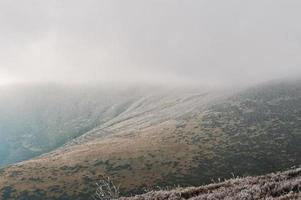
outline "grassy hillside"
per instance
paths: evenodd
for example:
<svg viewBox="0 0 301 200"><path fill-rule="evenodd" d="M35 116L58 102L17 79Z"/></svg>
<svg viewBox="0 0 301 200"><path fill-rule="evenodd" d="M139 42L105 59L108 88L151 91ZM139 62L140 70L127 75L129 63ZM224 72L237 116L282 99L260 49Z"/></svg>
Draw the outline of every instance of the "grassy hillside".
<svg viewBox="0 0 301 200"><path fill-rule="evenodd" d="M234 174L240 176L263 174L288 168L301 163L300 153L301 133L301 83L297 81L272 83L249 89L227 99L223 101L218 95L205 93L189 93L189 95L170 95L148 96L132 103L126 110L114 118L102 124L59 149L43 156L5 168L0 173L0 194L4 200L17 199L61 199L89 199L94 191L95 183L101 175L111 176L115 182L120 183L123 196L143 192L145 188L150 188L156 185L162 186L179 184L183 186L206 184L217 178L231 178Z"/></svg>
<svg viewBox="0 0 301 200"><path fill-rule="evenodd" d="M301 168L299 168L283 172L275 173L262 176L255 177L237 178L231 179L223 182L215 183L206 186L185 188L180 188L169 191L165 191L149 192L149 193L133 197L125 198L120 198L120 200L181 200L185 199L202 200L216 200L220 199L239 200L243 199L246 200L262 200L266 199L273 200L284 200L301 199Z"/></svg>

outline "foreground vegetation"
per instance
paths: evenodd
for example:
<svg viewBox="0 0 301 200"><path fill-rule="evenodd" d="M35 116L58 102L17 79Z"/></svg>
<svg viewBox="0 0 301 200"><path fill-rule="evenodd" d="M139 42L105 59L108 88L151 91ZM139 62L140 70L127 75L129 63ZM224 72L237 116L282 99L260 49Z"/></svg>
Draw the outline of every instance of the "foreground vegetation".
<svg viewBox="0 0 301 200"><path fill-rule="evenodd" d="M176 189L169 191L161 191L151 192L133 197L124 198L120 198L120 200L182 200L186 199L193 200L216 200L220 199L235 200L282 200L301 199L301 168L297 168L285 172L269 174L264 176L240 178L235 178L228 180L224 182L214 183L209 185L198 187L182 188Z"/></svg>

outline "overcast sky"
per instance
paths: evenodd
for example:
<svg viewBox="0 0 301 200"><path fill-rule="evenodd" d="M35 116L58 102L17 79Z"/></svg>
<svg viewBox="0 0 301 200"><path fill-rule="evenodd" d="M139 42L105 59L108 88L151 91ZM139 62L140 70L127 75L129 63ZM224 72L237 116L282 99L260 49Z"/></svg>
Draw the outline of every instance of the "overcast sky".
<svg viewBox="0 0 301 200"><path fill-rule="evenodd" d="M254 83L299 73L301 66L301 0L295 0L117 0L0 0L0 84L11 82L26 81L49 81L70 83L103 82L109 81L118 82L165 83L217 85Z"/></svg>

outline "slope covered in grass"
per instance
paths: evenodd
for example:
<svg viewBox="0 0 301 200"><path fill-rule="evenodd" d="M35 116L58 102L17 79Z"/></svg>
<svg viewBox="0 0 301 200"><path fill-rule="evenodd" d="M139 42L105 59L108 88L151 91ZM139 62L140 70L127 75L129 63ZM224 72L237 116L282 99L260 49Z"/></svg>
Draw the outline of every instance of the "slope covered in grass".
<svg viewBox="0 0 301 200"><path fill-rule="evenodd" d="M111 177L117 183L121 183L121 191L123 195L136 194L143 192L145 188L156 186L181 185L185 186L206 184L217 178L228 179L232 177L232 173L239 176L248 176L261 175L299 165L301 161L301 126L301 86L300 81L285 81L271 83L248 89L226 99L220 97L225 95L200 92L162 93L158 95L146 95L132 102L121 113L48 154L0 170L0 195L5 195L5 200L18 199L60 199L85 200L93 194L95 187L95 183L102 175ZM7 191L6 186L11 187Z"/></svg>

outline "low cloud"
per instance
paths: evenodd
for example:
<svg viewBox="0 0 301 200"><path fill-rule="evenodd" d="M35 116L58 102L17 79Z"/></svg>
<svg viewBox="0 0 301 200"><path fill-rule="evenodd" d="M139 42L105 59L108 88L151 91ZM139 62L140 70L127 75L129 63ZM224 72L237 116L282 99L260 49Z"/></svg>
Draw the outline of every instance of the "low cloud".
<svg viewBox="0 0 301 200"><path fill-rule="evenodd" d="M134 82L145 83L223 85L228 84L250 84L300 73L301 59L301 24L299 23L301 2L297 0L259 0L249 1L231 0L227 1L207 0L150 0L146 1L134 0L89 0L85 1L73 0L31 0L27 1L3 0L0 4L0 83L24 81L45 81L69 83L110 82Z"/></svg>

